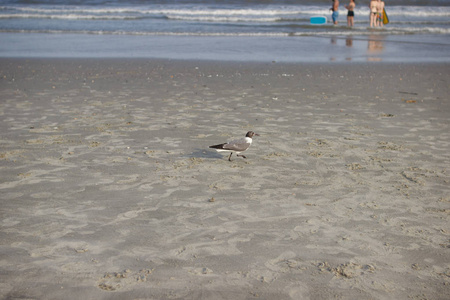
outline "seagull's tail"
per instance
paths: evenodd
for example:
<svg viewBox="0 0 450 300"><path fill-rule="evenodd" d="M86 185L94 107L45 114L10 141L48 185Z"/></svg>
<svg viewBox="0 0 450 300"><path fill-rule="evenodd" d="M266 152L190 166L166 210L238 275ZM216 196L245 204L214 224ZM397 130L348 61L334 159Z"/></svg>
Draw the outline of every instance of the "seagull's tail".
<svg viewBox="0 0 450 300"><path fill-rule="evenodd" d="M225 144L226 143L222 144L221 144L209 146L209 148L219 149L223 149L223 147Z"/></svg>

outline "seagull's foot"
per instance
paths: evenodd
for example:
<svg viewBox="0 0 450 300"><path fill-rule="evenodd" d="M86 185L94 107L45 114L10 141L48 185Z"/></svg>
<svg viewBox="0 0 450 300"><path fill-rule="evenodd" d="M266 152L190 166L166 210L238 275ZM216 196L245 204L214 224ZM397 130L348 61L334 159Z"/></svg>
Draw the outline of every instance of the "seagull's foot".
<svg viewBox="0 0 450 300"><path fill-rule="evenodd" d="M243 157L244 159L248 158L246 156L242 155L236 155L239 157Z"/></svg>

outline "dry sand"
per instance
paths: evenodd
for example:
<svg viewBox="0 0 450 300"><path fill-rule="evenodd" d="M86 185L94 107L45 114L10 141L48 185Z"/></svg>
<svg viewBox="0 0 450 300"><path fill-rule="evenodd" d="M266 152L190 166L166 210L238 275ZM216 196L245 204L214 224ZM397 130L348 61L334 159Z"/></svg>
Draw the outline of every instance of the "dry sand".
<svg viewBox="0 0 450 300"><path fill-rule="evenodd" d="M450 299L450 136L449 65L417 64L252 64L142 60L27 60L1 59L0 64L1 117L0 184L1 217L0 274L0 299L393 299ZM249 129L259 133L244 159L235 157L230 163L226 156L210 150L207 146L243 136Z"/></svg>

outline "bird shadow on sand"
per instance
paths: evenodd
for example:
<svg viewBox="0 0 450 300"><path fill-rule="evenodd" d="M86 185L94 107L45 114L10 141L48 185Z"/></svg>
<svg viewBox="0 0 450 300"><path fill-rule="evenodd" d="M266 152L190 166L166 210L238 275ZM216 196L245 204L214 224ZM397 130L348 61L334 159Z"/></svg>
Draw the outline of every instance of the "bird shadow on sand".
<svg viewBox="0 0 450 300"><path fill-rule="evenodd" d="M195 149L192 153L188 154L186 154L186 157L191 158L204 158L215 159L219 159L223 158L223 155L221 155L215 151L213 151L205 149Z"/></svg>

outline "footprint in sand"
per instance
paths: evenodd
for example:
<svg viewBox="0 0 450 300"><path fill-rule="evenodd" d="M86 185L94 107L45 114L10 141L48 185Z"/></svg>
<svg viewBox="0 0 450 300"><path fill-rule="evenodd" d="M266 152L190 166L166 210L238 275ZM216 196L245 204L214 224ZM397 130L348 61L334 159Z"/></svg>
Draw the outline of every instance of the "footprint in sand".
<svg viewBox="0 0 450 300"><path fill-rule="evenodd" d="M139 283L146 282L148 277L152 272L154 270L144 269L138 272L134 272L128 269L121 272L107 272L98 282L98 287L103 290L108 291L115 291L130 285L134 285Z"/></svg>
<svg viewBox="0 0 450 300"><path fill-rule="evenodd" d="M332 273L335 277L340 278L353 278L362 275L366 273L374 273L376 269L373 265L368 264L366 265L362 265L350 262L345 264L341 264L335 267L331 267L327 262L320 262L317 266L320 272L327 272Z"/></svg>

